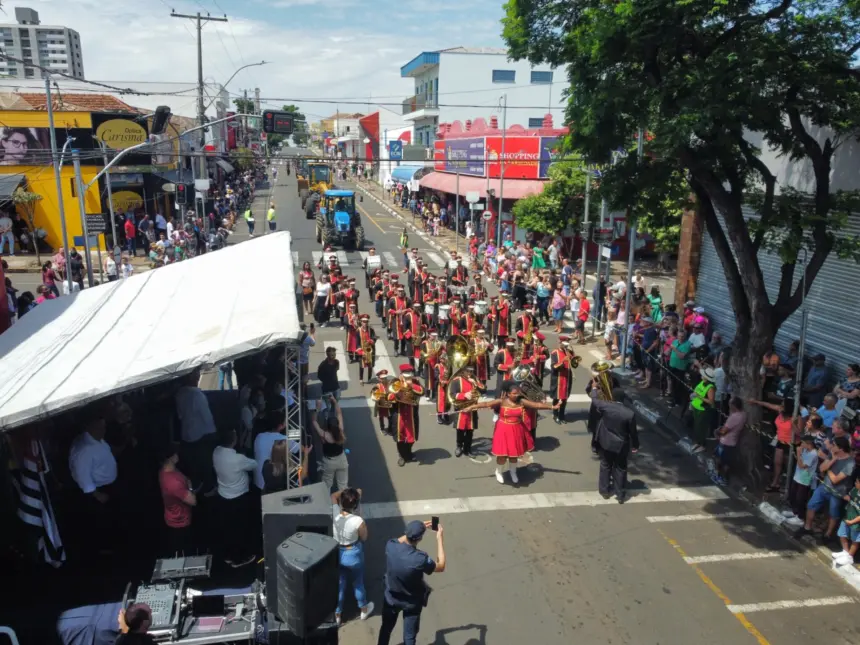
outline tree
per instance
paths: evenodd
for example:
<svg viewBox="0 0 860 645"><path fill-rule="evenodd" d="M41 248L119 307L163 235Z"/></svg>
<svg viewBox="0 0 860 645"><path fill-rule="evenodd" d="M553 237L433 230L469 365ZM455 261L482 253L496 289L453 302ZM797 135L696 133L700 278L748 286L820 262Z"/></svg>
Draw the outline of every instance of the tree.
<svg viewBox="0 0 860 645"><path fill-rule="evenodd" d="M570 84L566 117L574 125L567 146L590 162L606 163L612 151L630 145L641 126L655 135L645 148L653 156L652 167L683 174L695 196L698 216L702 218L724 269L737 326L729 375L737 395L756 399L761 393L759 365L782 323L801 305L803 283L808 292L828 255L860 258L860 242L838 234L849 213L858 209L858 193L832 191L831 180L835 151L860 133L860 71L852 66L860 45L860 6L856 1L831 3L824 0L762 0L758 2L639 0L508 0L502 30L512 58L566 67ZM809 173L811 185L807 192L782 182L762 160L760 152L766 145ZM758 256L762 249L778 254L782 262L780 279L771 302ZM620 182L635 184L645 165L631 162L606 171ZM754 433L745 433L744 451L749 471L760 456L760 443ZM805 256L805 281L796 275L802 248ZM748 205L758 210L757 218L745 220L743 208Z"/></svg>
<svg viewBox="0 0 860 645"><path fill-rule="evenodd" d="M237 111L237 113L244 114L255 114L255 104L253 99L243 98L237 98L233 101Z"/></svg>
<svg viewBox="0 0 860 645"><path fill-rule="evenodd" d="M549 169L549 179L541 193L528 196L517 201L512 209L517 227L539 233L558 234L571 226L576 226L582 219L584 212L584 192L586 185L586 171L578 160L566 157L555 162ZM597 212L592 201L589 220L594 221L594 216Z"/></svg>
<svg viewBox="0 0 860 645"><path fill-rule="evenodd" d="M306 118L297 106L293 105L283 105L282 111L294 114L294 131L292 137L295 144L298 145L306 144L308 141L308 136Z"/></svg>
<svg viewBox="0 0 860 645"><path fill-rule="evenodd" d="M28 191L26 188L18 187L13 191L12 198L14 204L23 212L27 226L30 232L30 237L37 260L38 264L41 265L41 258L36 231L35 218L35 214L37 203L43 199L42 195Z"/></svg>
<svg viewBox="0 0 860 645"><path fill-rule="evenodd" d="M241 147L233 149L230 154L231 158L231 164L241 171L252 169L254 164L253 162L254 156L253 150Z"/></svg>

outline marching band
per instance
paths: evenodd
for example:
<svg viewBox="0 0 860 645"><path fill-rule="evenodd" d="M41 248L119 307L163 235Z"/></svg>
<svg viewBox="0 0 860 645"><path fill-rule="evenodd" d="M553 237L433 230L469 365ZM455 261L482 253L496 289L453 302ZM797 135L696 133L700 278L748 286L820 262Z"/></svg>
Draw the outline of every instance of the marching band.
<svg viewBox="0 0 860 645"><path fill-rule="evenodd" d="M358 362L361 385L369 384L376 375L370 394L381 433L395 438L400 467L414 460L412 450L419 437L418 406L422 396L434 404L438 425L454 424L456 456L473 456L473 435L478 426L478 409L492 408L494 426L493 453L497 460L496 478L502 483L501 465L508 460L512 481L516 483L516 460L534 448L538 410L552 409L555 423L565 423L565 408L579 360L567 336L560 336L558 347L550 353L533 310L526 310L515 318L508 294L490 298L479 273L473 274L470 286L468 269L454 256L442 276L432 275L414 247L403 272L405 285L395 270L386 269L372 247L362 263L368 300L398 355L405 359L396 376L375 368L377 333L370 324L371 314L359 312L359 293L354 278L345 278L335 256L327 247L319 264L332 288L316 302L315 315L319 321L339 317L345 333L349 362ZM545 362L550 359L550 406L542 389ZM496 370L495 394L500 398L486 402L491 366Z"/></svg>

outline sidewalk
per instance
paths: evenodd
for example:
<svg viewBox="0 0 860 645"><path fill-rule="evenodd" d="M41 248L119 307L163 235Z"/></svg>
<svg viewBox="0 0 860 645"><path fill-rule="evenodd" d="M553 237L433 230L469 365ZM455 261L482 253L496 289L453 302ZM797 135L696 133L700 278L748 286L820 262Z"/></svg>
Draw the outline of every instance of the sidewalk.
<svg viewBox="0 0 860 645"><path fill-rule="evenodd" d="M23 255L19 254L14 256L3 255L3 259L8 263L8 269L6 272L10 274L19 273L39 273L41 270L41 266L38 262L36 256L32 254ZM131 263L135 268L135 272L138 272L151 270L148 258L138 255L131 259ZM94 249L91 253L92 263L94 274L98 275L98 254ZM42 254L41 259L43 263L51 259L56 252ZM107 251L102 249L101 254L103 261Z"/></svg>

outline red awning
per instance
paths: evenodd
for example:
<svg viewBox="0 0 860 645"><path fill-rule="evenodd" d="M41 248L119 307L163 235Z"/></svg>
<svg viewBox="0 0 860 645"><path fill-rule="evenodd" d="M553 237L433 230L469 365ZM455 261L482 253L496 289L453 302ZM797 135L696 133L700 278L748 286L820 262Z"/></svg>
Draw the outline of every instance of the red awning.
<svg viewBox="0 0 860 645"><path fill-rule="evenodd" d="M400 140L408 144L411 144L412 135L411 131L405 131L399 135L398 140Z"/></svg>
<svg viewBox="0 0 860 645"><path fill-rule="evenodd" d="M545 182L540 180L508 179L504 182L504 198L514 200L542 192ZM433 172L421 178L419 182L420 186L452 194L457 194L457 178L455 174L440 172ZM469 192L479 192L482 199L486 196L488 186L486 178L473 177L460 175L459 184L459 194L464 197ZM489 188L495 190L496 196L500 195L500 179L490 179Z"/></svg>

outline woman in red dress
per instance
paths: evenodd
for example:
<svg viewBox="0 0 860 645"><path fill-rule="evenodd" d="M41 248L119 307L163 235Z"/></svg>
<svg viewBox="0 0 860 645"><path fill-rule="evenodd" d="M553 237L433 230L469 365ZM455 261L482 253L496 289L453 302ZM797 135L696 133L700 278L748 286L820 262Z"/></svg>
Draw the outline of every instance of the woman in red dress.
<svg viewBox="0 0 860 645"><path fill-rule="evenodd" d="M536 410L557 409L558 405L552 405L530 401L524 397L516 382L507 381L502 384L501 398L476 404L461 411L467 413L481 409L492 408L498 406L500 410L499 418L495 425L492 443L492 453L496 458L495 477L499 483L504 483L503 467L507 461L512 483L517 484L517 460L535 447L526 420L526 410Z"/></svg>

